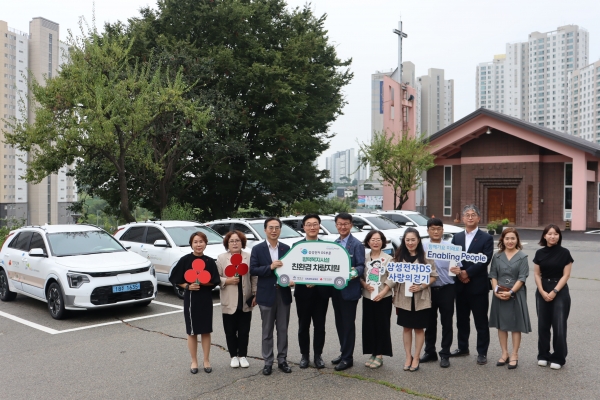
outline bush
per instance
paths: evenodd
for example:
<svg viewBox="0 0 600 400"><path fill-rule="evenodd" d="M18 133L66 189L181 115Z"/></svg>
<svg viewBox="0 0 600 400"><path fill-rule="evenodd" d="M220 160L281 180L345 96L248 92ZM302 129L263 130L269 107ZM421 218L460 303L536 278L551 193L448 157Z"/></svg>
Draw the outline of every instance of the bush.
<svg viewBox="0 0 600 400"><path fill-rule="evenodd" d="M496 230L498 226L496 222L493 221L489 223L488 222L487 227L488 231L494 231Z"/></svg>
<svg viewBox="0 0 600 400"><path fill-rule="evenodd" d="M7 237L10 232L11 231L19 228L25 224L25 219L20 219L12 217L7 217L0 220L0 245L3 244Z"/></svg>
<svg viewBox="0 0 600 400"><path fill-rule="evenodd" d="M505 218L501 220L501 224L504 226L509 224L509 222L510 222L508 218Z"/></svg>
<svg viewBox="0 0 600 400"><path fill-rule="evenodd" d="M181 204L173 201L166 207L162 210L161 217L162 220L176 220L191 221L200 220L201 210L194 207L188 203Z"/></svg>

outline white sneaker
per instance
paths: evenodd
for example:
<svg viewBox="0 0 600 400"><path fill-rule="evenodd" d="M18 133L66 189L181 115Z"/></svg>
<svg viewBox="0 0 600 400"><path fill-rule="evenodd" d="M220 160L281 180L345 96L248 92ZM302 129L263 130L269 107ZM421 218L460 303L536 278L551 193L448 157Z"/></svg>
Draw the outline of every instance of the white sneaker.
<svg viewBox="0 0 600 400"><path fill-rule="evenodd" d="M547 360L538 360L538 366L545 367L549 364L548 363Z"/></svg>
<svg viewBox="0 0 600 400"><path fill-rule="evenodd" d="M239 360L239 365L243 368L247 368L249 367L249 363L246 358L247 357L240 357Z"/></svg>
<svg viewBox="0 0 600 400"><path fill-rule="evenodd" d="M231 360L230 366L233 368L237 368L241 365L240 364L238 357L233 357Z"/></svg>
<svg viewBox="0 0 600 400"><path fill-rule="evenodd" d="M561 369L561 365L555 363L551 363L550 368L556 370L557 370Z"/></svg>

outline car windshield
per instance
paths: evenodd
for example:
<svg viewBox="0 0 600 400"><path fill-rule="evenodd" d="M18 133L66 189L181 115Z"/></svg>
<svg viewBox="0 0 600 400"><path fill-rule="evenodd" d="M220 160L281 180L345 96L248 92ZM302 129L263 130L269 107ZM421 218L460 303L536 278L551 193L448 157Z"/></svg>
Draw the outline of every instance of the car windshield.
<svg viewBox="0 0 600 400"><path fill-rule="evenodd" d="M189 241L190 237L193 233L198 231L202 232L207 235L208 240L208 244L222 244L222 237L211 229L203 226L190 226L168 227L165 228L168 233L171 237L176 246L181 247L189 247Z"/></svg>
<svg viewBox="0 0 600 400"><path fill-rule="evenodd" d="M281 232L279 239L294 238L303 238L303 235L302 235L287 225L282 223ZM264 231L264 222L258 223L252 223L251 225L258 233L262 239L266 239L266 235Z"/></svg>
<svg viewBox="0 0 600 400"><path fill-rule="evenodd" d="M126 251L120 243L111 235L103 231L85 231L81 232L71 232L51 233L46 235L53 255L60 257L65 256L85 255L90 254L109 253Z"/></svg>
<svg viewBox="0 0 600 400"><path fill-rule="evenodd" d="M399 226L397 225L392 221L382 216L374 216L372 217L365 217L364 219L376 227L377 229L382 230L399 229Z"/></svg>
<svg viewBox="0 0 600 400"><path fill-rule="evenodd" d="M335 225L335 221L333 220L323 220L322 219L321 224L326 230L330 232L330 234L337 234L339 233ZM354 233L361 232L359 229L353 226L350 233Z"/></svg>
<svg viewBox="0 0 600 400"><path fill-rule="evenodd" d="M422 214L418 213L416 214L410 214L404 215L409 218L417 224L417 225L422 226L426 226L429 219L429 218Z"/></svg>

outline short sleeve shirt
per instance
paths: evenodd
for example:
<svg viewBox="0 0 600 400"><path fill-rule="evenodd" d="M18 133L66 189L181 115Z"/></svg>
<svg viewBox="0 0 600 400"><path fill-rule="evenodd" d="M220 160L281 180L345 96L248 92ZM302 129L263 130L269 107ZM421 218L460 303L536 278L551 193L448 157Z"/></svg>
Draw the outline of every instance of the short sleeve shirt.
<svg viewBox="0 0 600 400"><path fill-rule="evenodd" d="M573 262L574 262L568 249L564 248L561 246L556 245L551 247L546 246L538 250L537 251L533 260L534 264L539 265L542 279L562 279L564 267Z"/></svg>

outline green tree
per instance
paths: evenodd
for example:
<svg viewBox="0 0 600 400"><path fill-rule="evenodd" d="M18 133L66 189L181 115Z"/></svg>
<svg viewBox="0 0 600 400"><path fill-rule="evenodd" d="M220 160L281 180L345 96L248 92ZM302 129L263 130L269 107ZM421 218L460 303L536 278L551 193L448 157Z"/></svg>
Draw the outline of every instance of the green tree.
<svg viewBox="0 0 600 400"><path fill-rule="evenodd" d="M192 85L185 83L181 71L174 72L155 67L150 53L147 58L148 62L142 63L130 53L133 40L126 34L102 33L92 30L80 38L69 37L69 62L63 65L58 75L43 82L31 81L31 91L35 105L36 118L34 123L12 121L13 133L5 132L6 142L30 154L25 176L27 181L39 183L44 177L77 160L80 170L75 173L78 185L85 186L90 194L99 194L127 221L135 221L131 211L142 197L156 196L166 207L170 183L178 170L171 168L174 161L187 158L186 139L205 126L209 118L208 112L196 102L184 96ZM138 193L140 179L158 181L158 190L153 193ZM81 170L91 178L86 181L81 179Z"/></svg>
<svg viewBox="0 0 600 400"><path fill-rule="evenodd" d="M375 132L371 144L359 144L362 154L360 161L360 166L370 164L372 171L378 171L381 183L386 183L392 187L394 195L394 208L399 210L408 199L409 192L417 189L421 181L421 174L434 166L434 156L430 154L428 141L425 135L410 137L407 132L403 132L397 139L395 133L387 137L384 132Z"/></svg>
<svg viewBox="0 0 600 400"><path fill-rule="evenodd" d="M184 80L199 82L188 93L189 97L206 99L214 115L208 129L217 133L220 142L238 143L238 148L229 150L232 155L207 172L204 163L195 164L177 178L177 190L172 192L180 200L202 209L210 219L231 216L238 209L251 206L272 214L280 214L289 205L299 200L317 198L328 193L327 172L313 165L318 155L328 148L329 126L337 117L345 104L342 89L353 77L347 68L351 62L338 59L334 45L329 42L324 25L326 16L315 17L308 6L290 11L283 0L165 0L158 3L157 10L143 9L140 18L130 20L126 31L136 39L133 51L140 59L154 53L174 70L176 66L183 66Z"/></svg>

